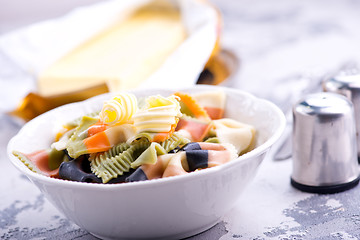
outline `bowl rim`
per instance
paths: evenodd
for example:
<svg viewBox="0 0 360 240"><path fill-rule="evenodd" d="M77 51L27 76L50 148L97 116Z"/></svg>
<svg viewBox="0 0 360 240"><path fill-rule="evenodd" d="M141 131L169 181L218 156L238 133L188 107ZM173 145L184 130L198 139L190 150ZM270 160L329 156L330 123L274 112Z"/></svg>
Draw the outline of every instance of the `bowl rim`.
<svg viewBox="0 0 360 240"><path fill-rule="evenodd" d="M265 99L259 98L248 92L238 89L234 89L221 86L195 85L194 87L176 88L160 88L146 89L153 91L182 91L198 89L201 90L221 90L235 94L241 94L253 101L261 102L271 108L277 115L279 119L279 126L271 137L262 144L250 151L227 163L198 171L194 172L190 172L184 175L173 176L169 177L149 180L145 181L131 182L124 184L112 184L90 183L53 178L36 173L32 171L28 168L16 157L12 153L16 140L20 137L26 126L39 119L51 114L58 109L65 108L71 108L72 105L85 104L92 101L97 101L105 95L111 95L117 93L107 93L92 97L83 101L68 104L58 107L38 116L27 123L22 127L16 135L12 137L7 146L7 153L11 162L20 172L24 174L32 181L33 179L50 184L62 185L66 187L89 189L104 191L118 189L135 189L154 186L170 184L176 182L187 180L191 181L196 178L200 178L232 167L243 162L252 160L266 151L279 139L285 129L286 119L283 112L273 103ZM137 89L127 91L129 92L139 92L147 90L139 88Z"/></svg>

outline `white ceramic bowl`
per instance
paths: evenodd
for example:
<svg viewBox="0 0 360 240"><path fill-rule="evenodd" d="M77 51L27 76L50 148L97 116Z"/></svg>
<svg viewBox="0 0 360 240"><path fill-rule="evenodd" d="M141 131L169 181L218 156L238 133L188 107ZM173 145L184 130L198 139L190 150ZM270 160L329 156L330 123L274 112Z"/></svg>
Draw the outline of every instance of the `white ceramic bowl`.
<svg viewBox="0 0 360 240"><path fill-rule="evenodd" d="M29 170L24 164L11 154L14 149L26 153L49 147L55 133L62 124L86 113L101 109L103 101L110 98L109 94L101 95L82 102L65 105L44 114L27 123L9 143L8 148L8 153L12 163L36 185L53 205L72 221L95 236L105 239L139 239L143 238L166 239L177 239L187 237L201 232L213 226L233 207L244 189L254 177L257 169L265 155L282 133L285 125L285 118L282 112L273 104L265 100L260 99L242 91L225 88L205 86L197 86L190 89L176 89L181 91L194 92L218 89L225 91L227 95L225 116L253 125L257 130L257 143L255 149L226 164L184 175L147 181L121 184L99 184L76 182L54 179L37 174ZM162 90L138 90L133 92L138 96L146 96L154 94L171 94L173 90Z"/></svg>

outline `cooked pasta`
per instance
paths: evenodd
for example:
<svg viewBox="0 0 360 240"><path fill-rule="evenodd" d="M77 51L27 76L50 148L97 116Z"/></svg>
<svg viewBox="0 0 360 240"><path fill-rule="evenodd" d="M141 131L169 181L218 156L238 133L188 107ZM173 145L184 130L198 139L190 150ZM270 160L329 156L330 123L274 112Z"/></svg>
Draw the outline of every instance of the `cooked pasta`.
<svg viewBox="0 0 360 240"><path fill-rule="evenodd" d="M223 118L224 119L214 120L213 122L215 127L215 131L218 138L221 143L229 143L235 146L238 154L240 154L250 150L252 145L254 141L255 132L255 128L253 126L239 122L233 119Z"/></svg>
<svg viewBox="0 0 360 240"><path fill-rule="evenodd" d="M13 151L13 155L15 156L25 165L32 171L36 173L38 173L42 175L47 175L37 167L36 163L32 161L24 154L18 151Z"/></svg>
<svg viewBox="0 0 360 240"><path fill-rule="evenodd" d="M165 149L159 144L155 142L152 142L148 148L144 151L141 154L135 161L131 163L131 167L134 168L136 168L144 164L155 164L158 156L163 155L167 153Z"/></svg>
<svg viewBox="0 0 360 240"><path fill-rule="evenodd" d="M207 139L203 142L216 143L220 143L220 141L218 137L212 137Z"/></svg>
<svg viewBox="0 0 360 240"><path fill-rule="evenodd" d="M128 145L125 143L115 147L111 150L104 153L97 154L89 156L90 166L93 173L97 176L101 178L104 184L110 180L110 179L115 178L119 175L129 171L131 167L131 163L135 161L138 156L146 149L147 149L150 144L148 141L138 141L130 145Z"/></svg>
<svg viewBox="0 0 360 240"><path fill-rule="evenodd" d="M180 134L175 132L171 137L163 142L160 143L160 145L164 148L166 152L169 152L173 150L178 147L180 147L190 142L190 140L184 137Z"/></svg>
<svg viewBox="0 0 360 240"><path fill-rule="evenodd" d="M100 112L91 113L65 124L63 129L55 136L55 141L51 144L51 148L27 154L16 151L13 153L32 171L46 176L81 182L102 183L117 183L146 180L181 175L194 171L223 164L250 150L254 147L256 132L254 127L240 122L233 119L223 118L224 109L226 100L224 92L210 92L194 95L178 92L166 97L155 95L146 98L138 99L133 94L122 92L104 103Z"/></svg>
<svg viewBox="0 0 360 240"><path fill-rule="evenodd" d="M87 153L87 149L83 146L82 141L83 140L87 137L88 137L87 131L89 127L97 122L98 120L99 119L95 118L84 116L81 120L75 131L69 139L69 140L66 145L66 148L69 154L72 158L76 158L81 155Z"/></svg>
<svg viewBox="0 0 360 240"><path fill-rule="evenodd" d="M84 116L85 116L92 118L98 118L99 115L99 111L95 111L97 112L93 112L86 114L83 116L77 118L71 121L66 123L65 125L64 123L64 127L69 128L69 129L77 127L81 122Z"/></svg>

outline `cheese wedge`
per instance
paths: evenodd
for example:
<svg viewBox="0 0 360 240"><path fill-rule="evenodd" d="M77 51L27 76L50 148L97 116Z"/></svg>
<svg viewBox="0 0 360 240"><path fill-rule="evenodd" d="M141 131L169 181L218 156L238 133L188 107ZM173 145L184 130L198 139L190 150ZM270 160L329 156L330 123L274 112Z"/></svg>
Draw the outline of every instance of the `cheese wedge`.
<svg viewBox="0 0 360 240"><path fill-rule="evenodd" d="M153 6L149 5L142 8L133 13L130 17L114 25L87 42L77 48L67 55L60 59L39 75L38 80L38 90L40 95L45 96L59 95L106 84L111 91L127 90L138 86L161 66L165 61L184 40L186 37L186 31L181 19L179 10L172 6Z"/></svg>

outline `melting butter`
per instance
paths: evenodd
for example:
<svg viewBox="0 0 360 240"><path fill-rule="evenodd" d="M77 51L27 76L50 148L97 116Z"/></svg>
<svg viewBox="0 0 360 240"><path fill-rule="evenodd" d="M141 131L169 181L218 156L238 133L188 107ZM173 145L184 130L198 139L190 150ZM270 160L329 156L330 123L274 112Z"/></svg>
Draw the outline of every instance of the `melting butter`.
<svg viewBox="0 0 360 240"><path fill-rule="evenodd" d="M172 125L177 123L177 118L181 117L180 105L176 96L171 96L167 98L158 95L156 96L152 96L146 99L146 105L144 109L140 109L138 112L133 115L134 124L138 132L170 132Z"/></svg>

